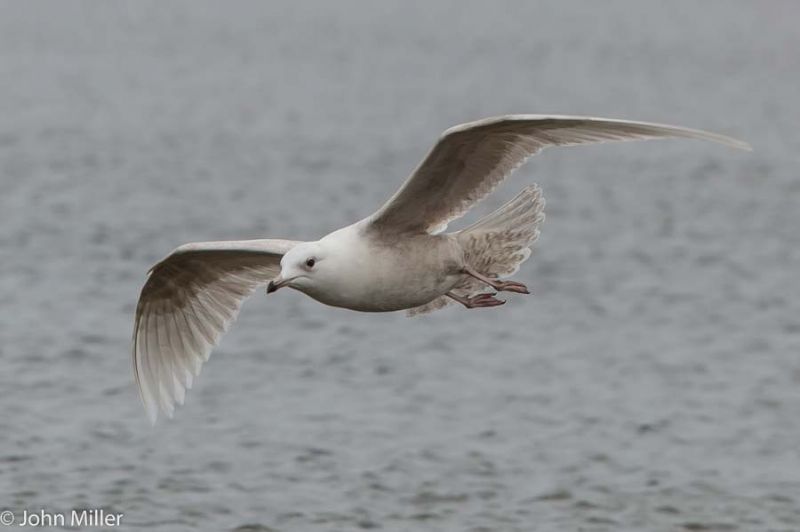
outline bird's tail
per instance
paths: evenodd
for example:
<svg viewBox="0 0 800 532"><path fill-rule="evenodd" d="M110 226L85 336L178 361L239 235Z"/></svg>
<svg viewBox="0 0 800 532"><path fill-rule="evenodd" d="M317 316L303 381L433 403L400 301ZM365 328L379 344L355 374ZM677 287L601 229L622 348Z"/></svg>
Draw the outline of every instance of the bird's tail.
<svg viewBox="0 0 800 532"><path fill-rule="evenodd" d="M525 188L513 199L492 213L457 234L457 239L464 250L466 262L477 271L489 277L500 277L513 275L530 255L532 245L540 234L539 227L545 218L544 211L545 201L540 188L535 185Z"/></svg>
<svg viewBox="0 0 800 532"><path fill-rule="evenodd" d="M531 254L531 247L540 234L539 227L544 220L544 210L545 202L540 188L536 185L525 188L513 199L492 213L454 235L464 251L465 260L469 266L488 277L495 278L513 275ZM487 285L471 277L465 276L452 290L455 294L468 297L491 290ZM442 308L452 302L448 297L442 296L424 305L408 310L409 315L423 314Z"/></svg>

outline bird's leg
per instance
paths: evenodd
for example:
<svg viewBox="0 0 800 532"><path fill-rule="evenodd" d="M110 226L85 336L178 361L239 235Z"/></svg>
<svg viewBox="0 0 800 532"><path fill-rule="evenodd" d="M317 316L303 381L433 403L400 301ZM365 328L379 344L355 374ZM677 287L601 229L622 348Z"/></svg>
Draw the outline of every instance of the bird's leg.
<svg viewBox="0 0 800 532"><path fill-rule="evenodd" d="M467 309L492 307L502 305L506 302L503 300L496 299L493 294L485 293L470 297L466 297L460 296L451 292L447 292L445 295L465 306Z"/></svg>
<svg viewBox="0 0 800 532"><path fill-rule="evenodd" d="M463 268L464 273L490 286L498 291L505 291L526 294L530 293L527 287L522 283L489 278L473 269L470 265L465 265L464 270Z"/></svg>

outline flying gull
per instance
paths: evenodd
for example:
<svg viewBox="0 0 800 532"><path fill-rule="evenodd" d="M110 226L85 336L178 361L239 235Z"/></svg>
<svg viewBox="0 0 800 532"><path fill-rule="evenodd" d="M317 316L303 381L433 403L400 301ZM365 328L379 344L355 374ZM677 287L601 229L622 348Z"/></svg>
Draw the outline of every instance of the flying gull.
<svg viewBox="0 0 800 532"><path fill-rule="evenodd" d="M272 239L193 243L180 246L150 270L136 308L132 354L135 379L148 416L154 424L159 411L171 417L224 331L236 316L243 300L259 286L267 285L267 294L288 286L324 304L365 312L408 311L410 315L430 312L456 302L468 309L494 307L506 303L496 297L498 292L529 293L526 285L508 279L529 256L544 218L544 199L538 186L527 187L511 201L463 231L444 233L447 223L463 215L525 161L546 147L617 141L675 137L710 140L748 151L748 144L716 133L651 123L584 117L537 115L510 115L477 121L449 128L398 191L372 215L312 242Z"/></svg>

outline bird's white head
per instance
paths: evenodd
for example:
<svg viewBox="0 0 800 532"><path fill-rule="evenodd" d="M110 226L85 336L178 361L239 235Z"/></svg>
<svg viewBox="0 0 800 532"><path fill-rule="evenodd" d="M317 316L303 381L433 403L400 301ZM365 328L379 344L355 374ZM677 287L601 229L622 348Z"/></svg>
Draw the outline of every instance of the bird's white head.
<svg viewBox="0 0 800 532"><path fill-rule="evenodd" d="M320 272L326 268L326 259L330 258L325 246L320 242L305 242L297 245L287 252L281 259L281 273L267 285L267 294L286 286L303 291L311 289L319 283Z"/></svg>

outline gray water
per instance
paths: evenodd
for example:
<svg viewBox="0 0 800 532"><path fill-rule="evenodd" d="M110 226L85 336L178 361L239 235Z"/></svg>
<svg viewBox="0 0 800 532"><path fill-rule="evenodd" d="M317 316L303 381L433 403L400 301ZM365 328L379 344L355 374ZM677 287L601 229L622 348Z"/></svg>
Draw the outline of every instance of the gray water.
<svg viewBox="0 0 800 532"><path fill-rule="evenodd" d="M0 13L0 509L61 511L85 507L123 513L123 530L284 531L800 531L800 139L798 2L629 2L375 2L258 3L196 2L5 2ZM585 114L668 122L731 134L753 143L753 154L688 140L555 149L536 157L456 228L497 206L528 183L539 182L548 198L547 219L536 251L517 276L535 295L513 296L503 308L473 311L452 307L421 318L362 314L324 307L291 291L250 299L173 420L149 427L132 382L129 347L134 305L148 268L177 245L190 241L271 237L313 239L368 214L392 193L446 127L480 117L516 112Z"/></svg>

